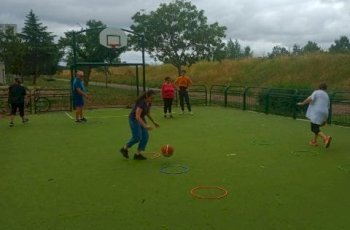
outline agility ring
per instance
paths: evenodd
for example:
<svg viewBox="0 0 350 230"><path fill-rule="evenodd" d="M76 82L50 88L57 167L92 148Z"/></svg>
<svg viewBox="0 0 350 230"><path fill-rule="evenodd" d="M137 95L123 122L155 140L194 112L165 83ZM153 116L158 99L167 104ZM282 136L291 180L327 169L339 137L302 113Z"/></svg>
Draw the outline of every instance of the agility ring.
<svg viewBox="0 0 350 230"><path fill-rule="evenodd" d="M148 159L155 159L160 157L162 155L160 153L154 152L149 152L151 153L147 153L145 154Z"/></svg>
<svg viewBox="0 0 350 230"><path fill-rule="evenodd" d="M228 195L228 191L225 189L221 187L217 186L199 186L192 188L190 192L193 197L200 199L220 199L226 197ZM206 196L198 194L197 190L217 190L221 192L222 193L216 196Z"/></svg>
<svg viewBox="0 0 350 230"><path fill-rule="evenodd" d="M166 165L160 168L160 172L167 174L181 174L185 173L189 171L189 167L184 165L178 164L166 164Z"/></svg>

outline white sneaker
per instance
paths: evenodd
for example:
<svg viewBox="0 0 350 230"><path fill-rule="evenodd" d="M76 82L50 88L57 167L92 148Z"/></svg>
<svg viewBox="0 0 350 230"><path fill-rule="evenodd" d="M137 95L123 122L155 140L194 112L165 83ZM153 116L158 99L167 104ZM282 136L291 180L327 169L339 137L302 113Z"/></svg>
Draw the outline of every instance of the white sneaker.
<svg viewBox="0 0 350 230"><path fill-rule="evenodd" d="M189 113L190 115L194 115L194 114L191 110Z"/></svg>

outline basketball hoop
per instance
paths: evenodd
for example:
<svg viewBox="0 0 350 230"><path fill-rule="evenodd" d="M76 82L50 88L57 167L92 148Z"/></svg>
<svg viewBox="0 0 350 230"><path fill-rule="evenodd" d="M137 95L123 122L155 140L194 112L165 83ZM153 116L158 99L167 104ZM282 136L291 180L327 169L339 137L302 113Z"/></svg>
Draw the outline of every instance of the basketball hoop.
<svg viewBox="0 0 350 230"><path fill-rule="evenodd" d="M127 37L125 33L120 29L110 28L106 28L100 32L99 39L100 37L100 44L106 47L114 50L122 47L127 46Z"/></svg>
<svg viewBox="0 0 350 230"><path fill-rule="evenodd" d="M116 44L109 44L110 48L114 50L114 49L119 48L120 45ZM118 46L118 47L117 48L117 46Z"/></svg>

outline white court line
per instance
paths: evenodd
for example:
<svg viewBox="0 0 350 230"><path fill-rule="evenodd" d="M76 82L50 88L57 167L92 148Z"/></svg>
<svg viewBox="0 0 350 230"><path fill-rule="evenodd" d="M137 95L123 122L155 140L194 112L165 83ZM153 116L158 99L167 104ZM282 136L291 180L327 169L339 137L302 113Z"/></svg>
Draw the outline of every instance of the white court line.
<svg viewBox="0 0 350 230"><path fill-rule="evenodd" d="M69 113L65 112L65 113L72 121L74 119Z"/></svg>
<svg viewBox="0 0 350 230"><path fill-rule="evenodd" d="M130 115L120 115L118 116L100 116L92 117L90 116L86 118L94 119L98 119L103 118L101 119L107 118L111 118L126 117Z"/></svg>

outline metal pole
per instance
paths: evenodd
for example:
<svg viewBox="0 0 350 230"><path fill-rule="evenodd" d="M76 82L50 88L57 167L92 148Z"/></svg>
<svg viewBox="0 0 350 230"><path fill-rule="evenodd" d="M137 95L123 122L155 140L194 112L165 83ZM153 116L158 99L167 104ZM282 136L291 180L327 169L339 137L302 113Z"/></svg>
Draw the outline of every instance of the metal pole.
<svg viewBox="0 0 350 230"><path fill-rule="evenodd" d="M142 51L142 62L143 78L143 89L144 93L146 90L146 86L145 81L146 81L145 72L145 49L144 45L145 47L144 35L141 35L141 39Z"/></svg>

